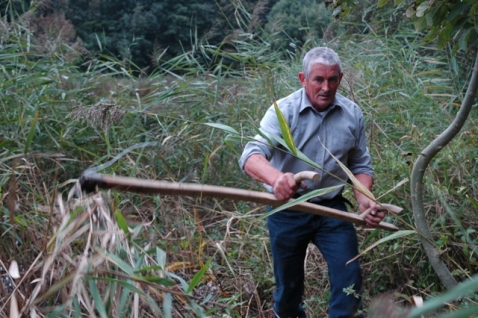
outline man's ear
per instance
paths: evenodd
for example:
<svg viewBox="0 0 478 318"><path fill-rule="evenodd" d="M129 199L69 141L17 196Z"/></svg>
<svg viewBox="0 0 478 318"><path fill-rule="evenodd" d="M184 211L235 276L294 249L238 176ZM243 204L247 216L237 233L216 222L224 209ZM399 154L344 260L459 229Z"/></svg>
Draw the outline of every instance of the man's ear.
<svg viewBox="0 0 478 318"><path fill-rule="evenodd" d="M298 77L303 87L304 85L305 87L305 76L303 72L299 72L298 75Z"/></svg>

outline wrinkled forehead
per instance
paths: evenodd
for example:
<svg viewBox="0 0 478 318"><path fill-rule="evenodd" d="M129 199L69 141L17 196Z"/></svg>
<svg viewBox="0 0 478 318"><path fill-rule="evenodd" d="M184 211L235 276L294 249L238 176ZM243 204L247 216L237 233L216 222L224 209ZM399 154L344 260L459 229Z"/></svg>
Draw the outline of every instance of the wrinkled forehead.
<svg viewBox="0 0 478 318"><path fill-rule="evenodd" d="M341 73L341 70L340 65L336 64L332 64L330 65L319 62L313 64L311 64L309 70L308 69L309 76L318 76L326 78L336 77L340 77Z"/></svg>

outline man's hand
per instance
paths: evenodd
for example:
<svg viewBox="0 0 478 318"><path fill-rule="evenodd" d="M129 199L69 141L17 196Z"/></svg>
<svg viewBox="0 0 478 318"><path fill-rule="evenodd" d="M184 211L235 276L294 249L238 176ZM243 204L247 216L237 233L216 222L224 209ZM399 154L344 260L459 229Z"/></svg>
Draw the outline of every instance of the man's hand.
<svg viewBox="0 0 478 318"><path fill-rule="evenodd" d="M244 168L245 172L254 179L272 186L274 194L279 200L288 200L292 197L299 187L305 189L308 187L302 181L299 186L294 179L294 174L290 173L284 173L273 167L267 159L262 154L252 154L245 163Z"/></svg>
<svg viewBox="0 0 478 318"><path fill-rule="evenodd" d="M354 193L356 197L357 201L359 205L359 210L362 214L367 210L367 214L364 219L368 227L376 228L385 216L385 212L378 209L376 203L365 195L356 189L354 189ZM357 174L354 175L359 182L370 191L372 191L373 181L372 176L365 174Z"/></svg>
<svg viewBox="0 0 478 318"><path fill-rule="evenodd" d="M302 181L299 186L294 179L294 174L290 173L283 173L277 178L272 186L273 186L274 195L280 200L289 200L295 193L299 188L306 188L306 186Z"/></svg>
<svg viewBox="0 0 478 318"><path fill-rule="evenodd" d="M385 216L385 212L377 210L377 206L375 202L363 196L359 202L359 209L362 213L368 209L370 209L370 212L366 215L364 220L365 220L367 226L369 227L376 228L381 221L382 221Z"/></svg>

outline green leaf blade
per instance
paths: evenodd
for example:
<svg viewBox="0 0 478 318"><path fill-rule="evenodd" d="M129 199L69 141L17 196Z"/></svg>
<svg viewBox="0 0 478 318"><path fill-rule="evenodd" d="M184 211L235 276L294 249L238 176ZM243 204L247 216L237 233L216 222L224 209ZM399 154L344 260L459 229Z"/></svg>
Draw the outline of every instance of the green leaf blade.
<svg viewBox="0 0 478 318"><path fill-rule="evenodd" d="M98 312L101 318L108 318L108 316L104 303L102 299L94 278L89 278L88 281L89 289L92 297L94 301L95 308Z"/></svg>
<svg viewBox="0 0 478 318"><path fill-rule="evenodd" d="M383 7L388 4L389 0L378 0L377 4L377 8L379 8Z"/></svg>
<svg viewBox="0 0 478 318"><path fill-rule="evenodd" d="M369 246L362 252L351 260L348 261L347 264L351 262L365 254L377 246L381 244L389 241L416 233L416 231L412 230L402 230L396 232L381 239Z"/></svg>
<svg viewBox="0 0 478 318"><path fill-rule="evenodd" d="M230 126L218 123L206 123L205 125L215 128L223 130L229 133L230 134L236 135L240 135L239 132L232 127Z"/></svg>
<svg viewBox="0 0 478 318"><path fill-rule="evenodd" d="M288 202L272 210L265 214L262 218L266 218L271 215L280 211L285 210L294 206L298 204L306 201L312 198L319 196L321 196L336 190L337 189L343 187L343 185L336 185L338 186L334 186L315 190L303 195L296 199Z"/></svg>
<svg viewBox="0 0 478 318"><path fill-rule="evenodd" d="M133 267L124 261L116 255L108 252L100 248L96 247L95 249L109 260L115 264L131 277L135 277L134 271L135 273L135 271Z"/></svg>
<svg viewBox="0 0 478 318"><path fill-rule="evenodd" d="M287 146L287 148L295 157L297 154L297 150L287 122L283 114L279 108L275 100L274 102L274 106L277 117L282 135L285 142Z"/></svg>
<svg viewBox="0 0 478 318"><path fill-rule="evenodd" d="M429 9L430 5L429 1L424 1L417 7L416 12L416 16L419 17L423 17L428 9Z"/></svg>
<svg viewBox="0 0 478 318"><path fill-rule="evenodd" d="M431 300L426 301L423 306L413 309L410 314L410 318L419 318L428 313L439 308L444 304L451 301L455 300L465 295L467 295L478 290L478 275L476 275L471 278L459 284L454 288L439 296Z"/></svg>
<svg viewBox="0 0 478 318"><path fill-rule="evenodd" d="M189 285L186 291L187 294L191 293L193 290L199 283L202 279L205 273L208 269L212 261L212 259L210 259L195 275Z"/></svg>
<svg viewBox="0 0 478 318"><path fill-rule="evenodd" d="M118 225L126 235L129 235L129 230L126 219L124 217L120 211L116 209L115 214Z"/></svg>
<svg viewBox="0 0 478 318"><path fill-rule="evenodd" d="M24 154L27 154L32 142L37 125L39 118L40 114L40 110L37 106L37 110L34 118L33 119L27 138L24 149Z"/></svg>

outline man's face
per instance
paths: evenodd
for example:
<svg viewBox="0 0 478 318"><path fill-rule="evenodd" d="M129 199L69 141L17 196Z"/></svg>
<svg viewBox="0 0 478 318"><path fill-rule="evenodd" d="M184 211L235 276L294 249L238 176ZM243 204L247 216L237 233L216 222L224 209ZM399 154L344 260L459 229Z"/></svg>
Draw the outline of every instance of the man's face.
<svg viewBox="0 0 478 318"><path fill-rule="evenodd" d="M299 73L299 79L302 85L305 89L307 95L314 108L319 111L325 110L333 101L337 90L342 79L343 73L340 73L339 65L332 65L332 66L321 64L313 64L310 70L309 77L306 81L303 71Z"/></svg>

